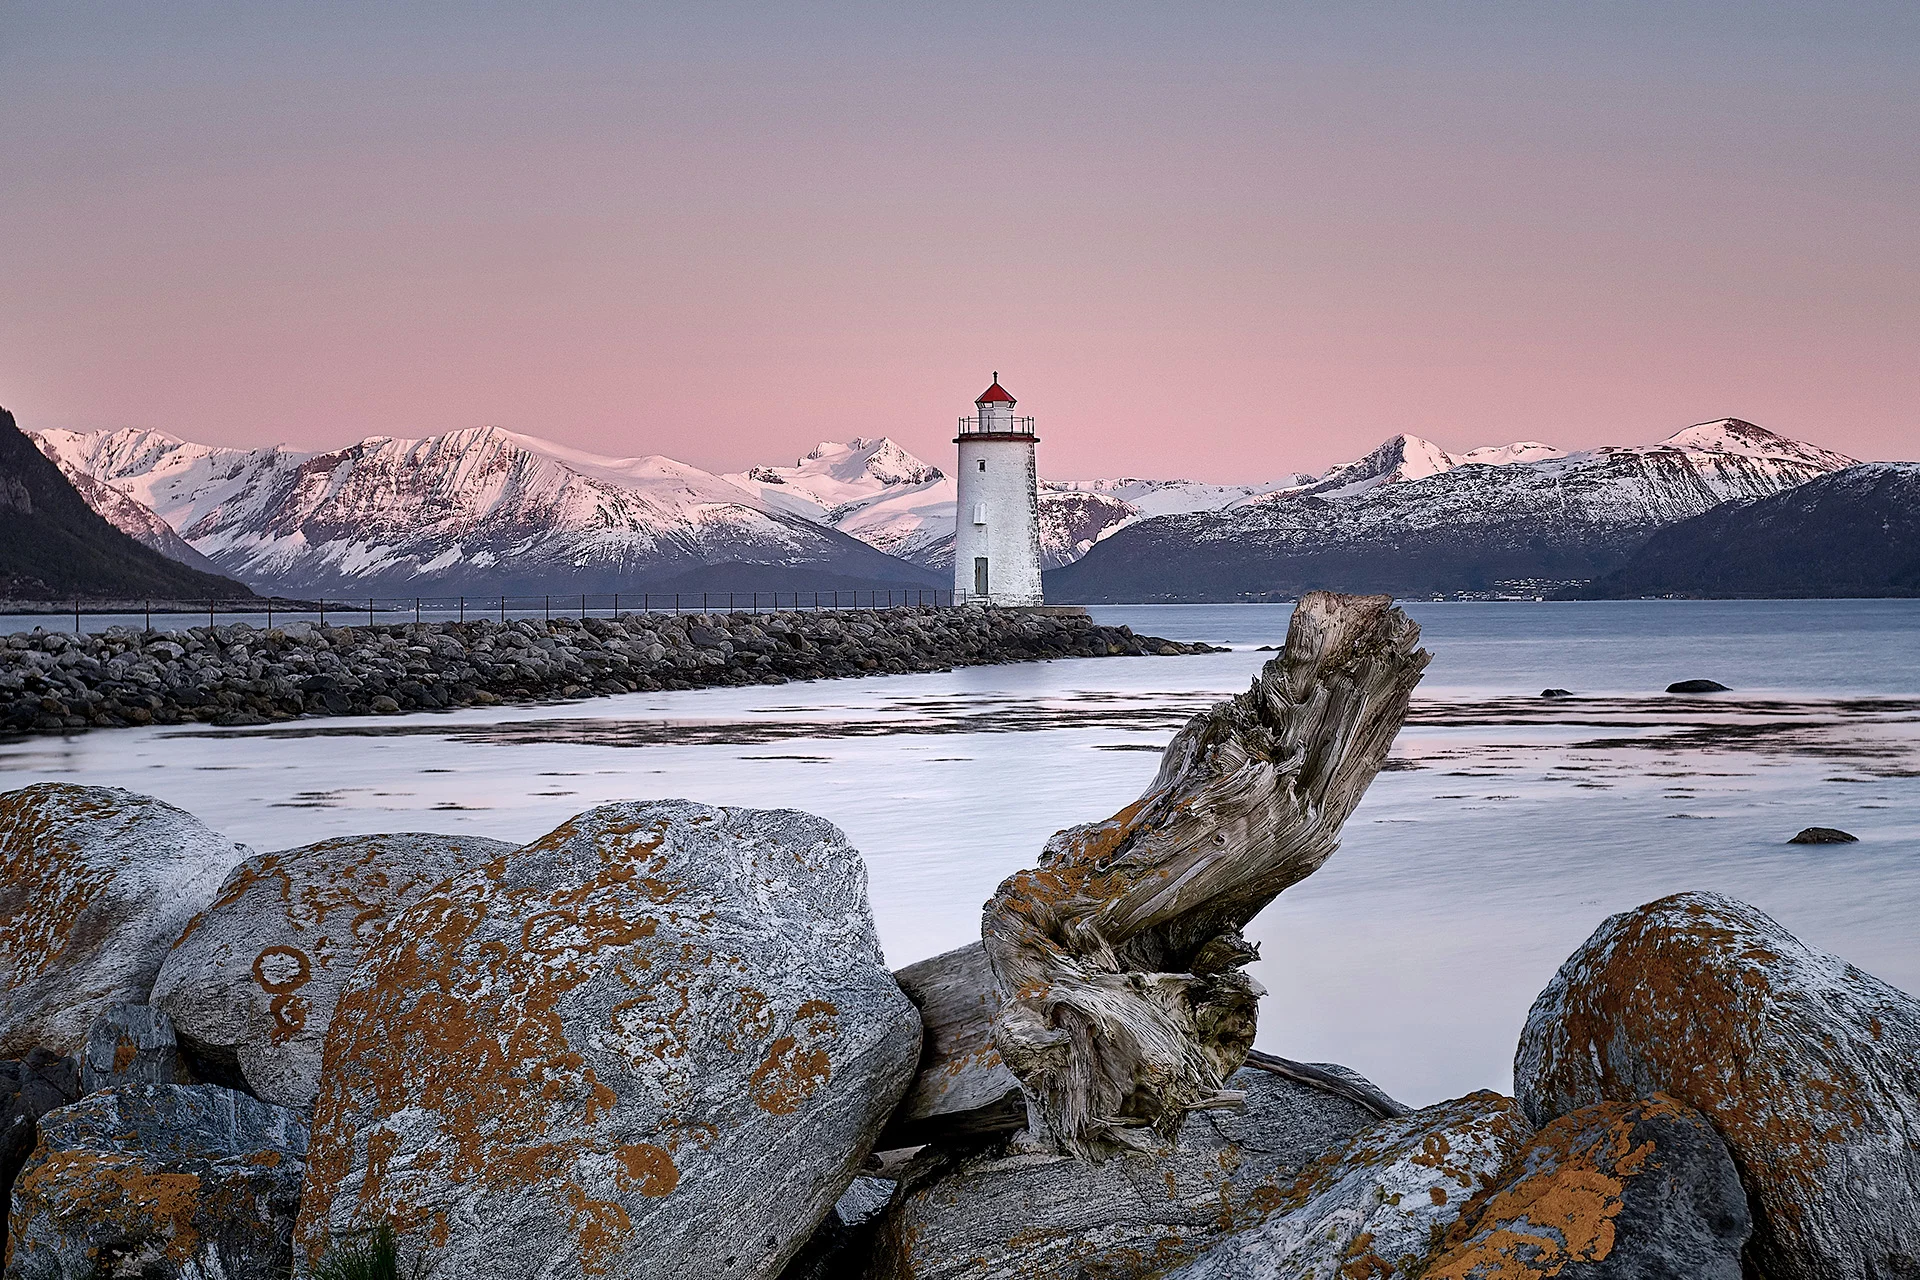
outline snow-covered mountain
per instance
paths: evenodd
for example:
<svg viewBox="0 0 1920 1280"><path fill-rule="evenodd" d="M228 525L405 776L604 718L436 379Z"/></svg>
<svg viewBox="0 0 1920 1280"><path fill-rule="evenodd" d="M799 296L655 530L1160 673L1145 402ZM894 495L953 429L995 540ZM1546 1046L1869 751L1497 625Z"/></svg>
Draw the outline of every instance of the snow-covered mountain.
<svg viewBox="0 0 1920 1280"><path fill-rule="evenodd" d="M1602 448L1565 454L1530 443L1479 454L1514 459L1497 465L1453 457L1413 438L1396 438L1358 462L1334 469L1313 484L1249 500L1221 511L1169 516L1134 524L1103 541L1088 556L1048 577L1049 596L1070 600L1219 599L1292 594L1316 586L1409 593L1490 589L1503 580L1587 580L1608 569L1653 531L1732 499L1764 497L1850 465L1845 455L1781 437L1735 418L1692 426L1652 446Z"/></svg>
<svg viewBox="0 0 1920 1280"><path fill-rule="evenodd" d="M955 489L951 477L885 438L822 443L795 463L719 476L664 457L610 458L488 426L417 441L375 437L331 453L213 448L150 430L37 433L37 442L112 523L159 550L280 591L410 594L444 590L599 591L684 581L697 588L758 566L788 590L808 580L937 585L951 564ZM1224 546L1433 538L1504 522L1539 525L1534 543L1565 533L1648 529L1686 517L1729 497L1762 496L1847 464L1852 460L1731 419L1689 427L1655 446L1565 453L1535 441L1485 447L1454 455L1421 438L1398 434L1364 457L1322 472L1244 486L1139 478L1041 481L1042 555L1048 569L1074 564L1102 543L1145 527Z"/></svg>
<svg viewBox="0 0 1920 1280"><path fill-rule="evenodd" d="M764 503L723 478L665 457L607 458L487 426L421 440L373 437L341 450L310 454L275 448L245 451L197 445L158 432L42 433L40 447L58 461L145 505L223 572L288 592L414 593L438 590L594 591L653 586L726 587L755 567L778 571L783 586L937 585L939 578L816 521Z"/></svg>

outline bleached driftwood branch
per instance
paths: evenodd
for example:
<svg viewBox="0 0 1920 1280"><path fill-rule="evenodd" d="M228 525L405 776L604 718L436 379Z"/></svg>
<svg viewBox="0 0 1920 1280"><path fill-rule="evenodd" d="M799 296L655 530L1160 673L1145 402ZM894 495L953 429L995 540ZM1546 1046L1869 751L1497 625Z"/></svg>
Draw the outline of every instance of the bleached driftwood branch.
<svg viewBox="0 0 1920 1280"><path fill-rule="evenodd" d="M1188 1111L1238 1103L1223 1084L1245 1060L1254 1038L1258 986L1241 968L1257 955L1240 931L1277 894L1319 868L1335 850L1340 829L1384 761L1429 655L1416 648L1419 628L1386 598L1315 592L1299 601L1282 651L1264 667L1248 691L1192 719L1168 745L1157 778L1143 796L1110 819L1065 830L1050 839L1037 866L1008 878L984 908L982 934L999 999L992 1042L1027 1094L1032 1130L1082 1158L1097 1159L1125 1148L1151 1149L1171 1140Z"/></svg>

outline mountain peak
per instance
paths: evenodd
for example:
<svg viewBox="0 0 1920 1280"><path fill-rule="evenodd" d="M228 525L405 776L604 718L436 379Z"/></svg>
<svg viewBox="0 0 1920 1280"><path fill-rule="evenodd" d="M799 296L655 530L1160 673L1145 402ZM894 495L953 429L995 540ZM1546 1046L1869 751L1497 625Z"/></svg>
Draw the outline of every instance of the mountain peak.
<svg viewBox="0 0 1920 1280"><path fill-rule="evenodd" d="M1729 454L1764 459L1783 459L1814 464L1830 470L1852 465L1855 460L1845 455L1786 437L1744 420L1729 417L1691 425L1662 440L1658 447L1690 452Z"/></svg>

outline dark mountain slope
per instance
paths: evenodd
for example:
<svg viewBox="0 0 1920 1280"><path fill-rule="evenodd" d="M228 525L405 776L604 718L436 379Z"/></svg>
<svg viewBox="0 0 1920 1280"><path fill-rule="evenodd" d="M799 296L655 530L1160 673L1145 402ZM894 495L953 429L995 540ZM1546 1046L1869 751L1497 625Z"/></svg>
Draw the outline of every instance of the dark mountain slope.
<svg viewBox="0 0 1920 1280"><path fill-rule="evenodd" d="M76 595L96 597L249 597L253 594L238 582L192 569L162 556L112 526L89 506L56 466L18 428L11 413L0 408L0 597L23 599L61 599Z"/></svg>
<svg viewBox="0 0 1920 1280"><path fill-rule="evenodd" d="M1873 463L1847 468L1770 497L1728 503L1654 533L1622 566L1582 593L1594 599L1668 595L1719 597L1920 597L1920 463Z"/></svg>

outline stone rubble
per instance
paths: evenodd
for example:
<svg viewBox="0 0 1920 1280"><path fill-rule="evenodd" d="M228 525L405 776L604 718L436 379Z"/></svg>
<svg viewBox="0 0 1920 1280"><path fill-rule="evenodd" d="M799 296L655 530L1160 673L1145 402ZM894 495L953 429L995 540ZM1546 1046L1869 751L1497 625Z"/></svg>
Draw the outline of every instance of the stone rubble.
<svg viewBox="0 0 1920 1280"><path fill-rule="evenodd" d="M118 627L83 636L40 630L0 638L0 730L57 733L96 727L197 722L250 726L306 715L378 714L660 690L942 670L957 666L1054 658L1183 654L1209 651L1209 646L1137 636L1129 628L1097 625L1084 616L970 606L962 608L898 607L885 610L708 614L624 613L618 618L316 625L298 622L266 630L245 622L164 632Z"/></svg>

